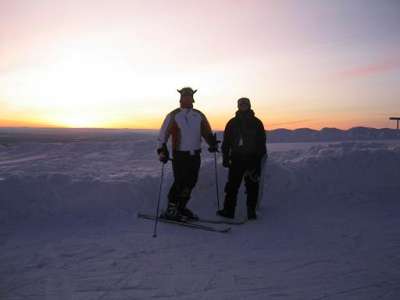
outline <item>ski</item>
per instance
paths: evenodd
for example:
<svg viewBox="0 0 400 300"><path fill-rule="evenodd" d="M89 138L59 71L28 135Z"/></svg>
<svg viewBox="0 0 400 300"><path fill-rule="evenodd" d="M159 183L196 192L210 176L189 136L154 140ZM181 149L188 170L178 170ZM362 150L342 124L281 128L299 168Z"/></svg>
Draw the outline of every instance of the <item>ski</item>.
<svg viewBox="0 0 400 300"><path fill-rule="evenodd" d="M194 221L195 222L185 221L179 221L171 220L160 217L157 219L161 222L178 225L194 229L196 229L214 232L223 233L228 233L231 229L231 227L218 228L213 226L203 225L205 224L199 224ZM139 213L138 212L138 217L141 218L150 220L154 220L155 216L154 215L150 215Z"/></svg>
<svg viewBox="0 0 400 300"><path fill-rule="evenodd" d="M203 223L218 224L235 225L242 225L246 223L246 220L237 220L231 219L233 220L223 219L211 219L201 218L200 216L199 220L194 221L197 222Z"/></svg>

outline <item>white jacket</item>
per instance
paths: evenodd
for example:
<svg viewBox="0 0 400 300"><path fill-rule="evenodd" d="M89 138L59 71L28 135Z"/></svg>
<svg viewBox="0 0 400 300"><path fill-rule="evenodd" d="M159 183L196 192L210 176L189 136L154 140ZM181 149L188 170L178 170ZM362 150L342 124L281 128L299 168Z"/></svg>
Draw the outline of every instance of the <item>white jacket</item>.
<svg viewBox="0 0 400 300"><path fill-rule="evenodd" d="M175 151L189 151L192 153L197 150L201 150L201 136L210 144L210 138L212 134L211 128L208 121L203 113L198 110L189 108L178 108L169 113L166 117L161 127L158 140L159 144L159 149L164 143L167 144L170 134L172 137L172 149Z"/></svg>

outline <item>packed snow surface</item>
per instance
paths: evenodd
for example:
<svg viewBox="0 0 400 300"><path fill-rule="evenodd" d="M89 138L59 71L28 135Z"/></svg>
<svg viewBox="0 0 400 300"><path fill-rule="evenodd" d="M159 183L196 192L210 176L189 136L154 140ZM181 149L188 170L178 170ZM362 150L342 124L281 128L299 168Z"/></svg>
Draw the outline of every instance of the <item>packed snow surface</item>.
<svg viewBox="0 0 400 300"><path fill-rule="evenodd" d="M159 223L157 238L152 238L153 222L136 218L137 212L154 213L159 189L161 166L155 156L155 135L141 134L128 139L27 142L0 144L0 299L294 299L400 299L400 144L393 142L352 142L328 144L288 145L268 145L270 153L266 166L266 177L258 220L234 227L229 234L212 233ZM214 157L204 149L199 181L189 206L202 217L214 218L217 204L215 182ZM167 163L162 188L162 208L166 203L166 195L172 180L171 166ZM222 204L227 171L221 167L221 158L218 153L219 199ZM245 193L241 189L237 211L237 219L245 218Z"/></svg>

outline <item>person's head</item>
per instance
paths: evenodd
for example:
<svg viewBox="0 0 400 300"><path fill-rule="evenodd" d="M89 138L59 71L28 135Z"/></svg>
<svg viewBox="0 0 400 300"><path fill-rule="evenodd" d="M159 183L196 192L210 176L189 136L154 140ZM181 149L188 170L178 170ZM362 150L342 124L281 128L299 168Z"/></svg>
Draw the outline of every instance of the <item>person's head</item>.
<svg viewBox="0 0 400 300"><path fill-rule="evenodd" d="M190 87L185 87L177 91L180 93L180 104L182 108L192 108L193 106L194 101L195 103L193 96L197 91L198 90L194 90Z"/></svg>
<svg viewBox="0 0 400 300"><path fill-rule="evenodd" d="M247 111L249 111L251 107L251 104L249 99L244 97L239 99L238 99L237 103L238 107L238 110L242 112Z"/></svg>

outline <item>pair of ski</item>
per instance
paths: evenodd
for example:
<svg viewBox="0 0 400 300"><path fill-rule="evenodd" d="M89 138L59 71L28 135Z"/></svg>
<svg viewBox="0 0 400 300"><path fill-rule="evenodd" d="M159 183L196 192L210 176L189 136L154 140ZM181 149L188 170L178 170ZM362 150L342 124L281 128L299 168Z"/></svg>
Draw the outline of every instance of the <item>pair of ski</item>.
<svg viewBox="0 0 400 300"><path fill-rule="evenodd" d="M231 230L231 226L214 226L209 224L222 225L241 225L245 223L245 221L229 220L206 219L202 218L195 221L194 220L190 221L180 221L172 220L161 217L157 218L160 222L172 224L179 225L190 228L220 233L227 233ZM137 217L150 220L155 220L156 216L152 215L140 213L139 213Z"/></svg>

